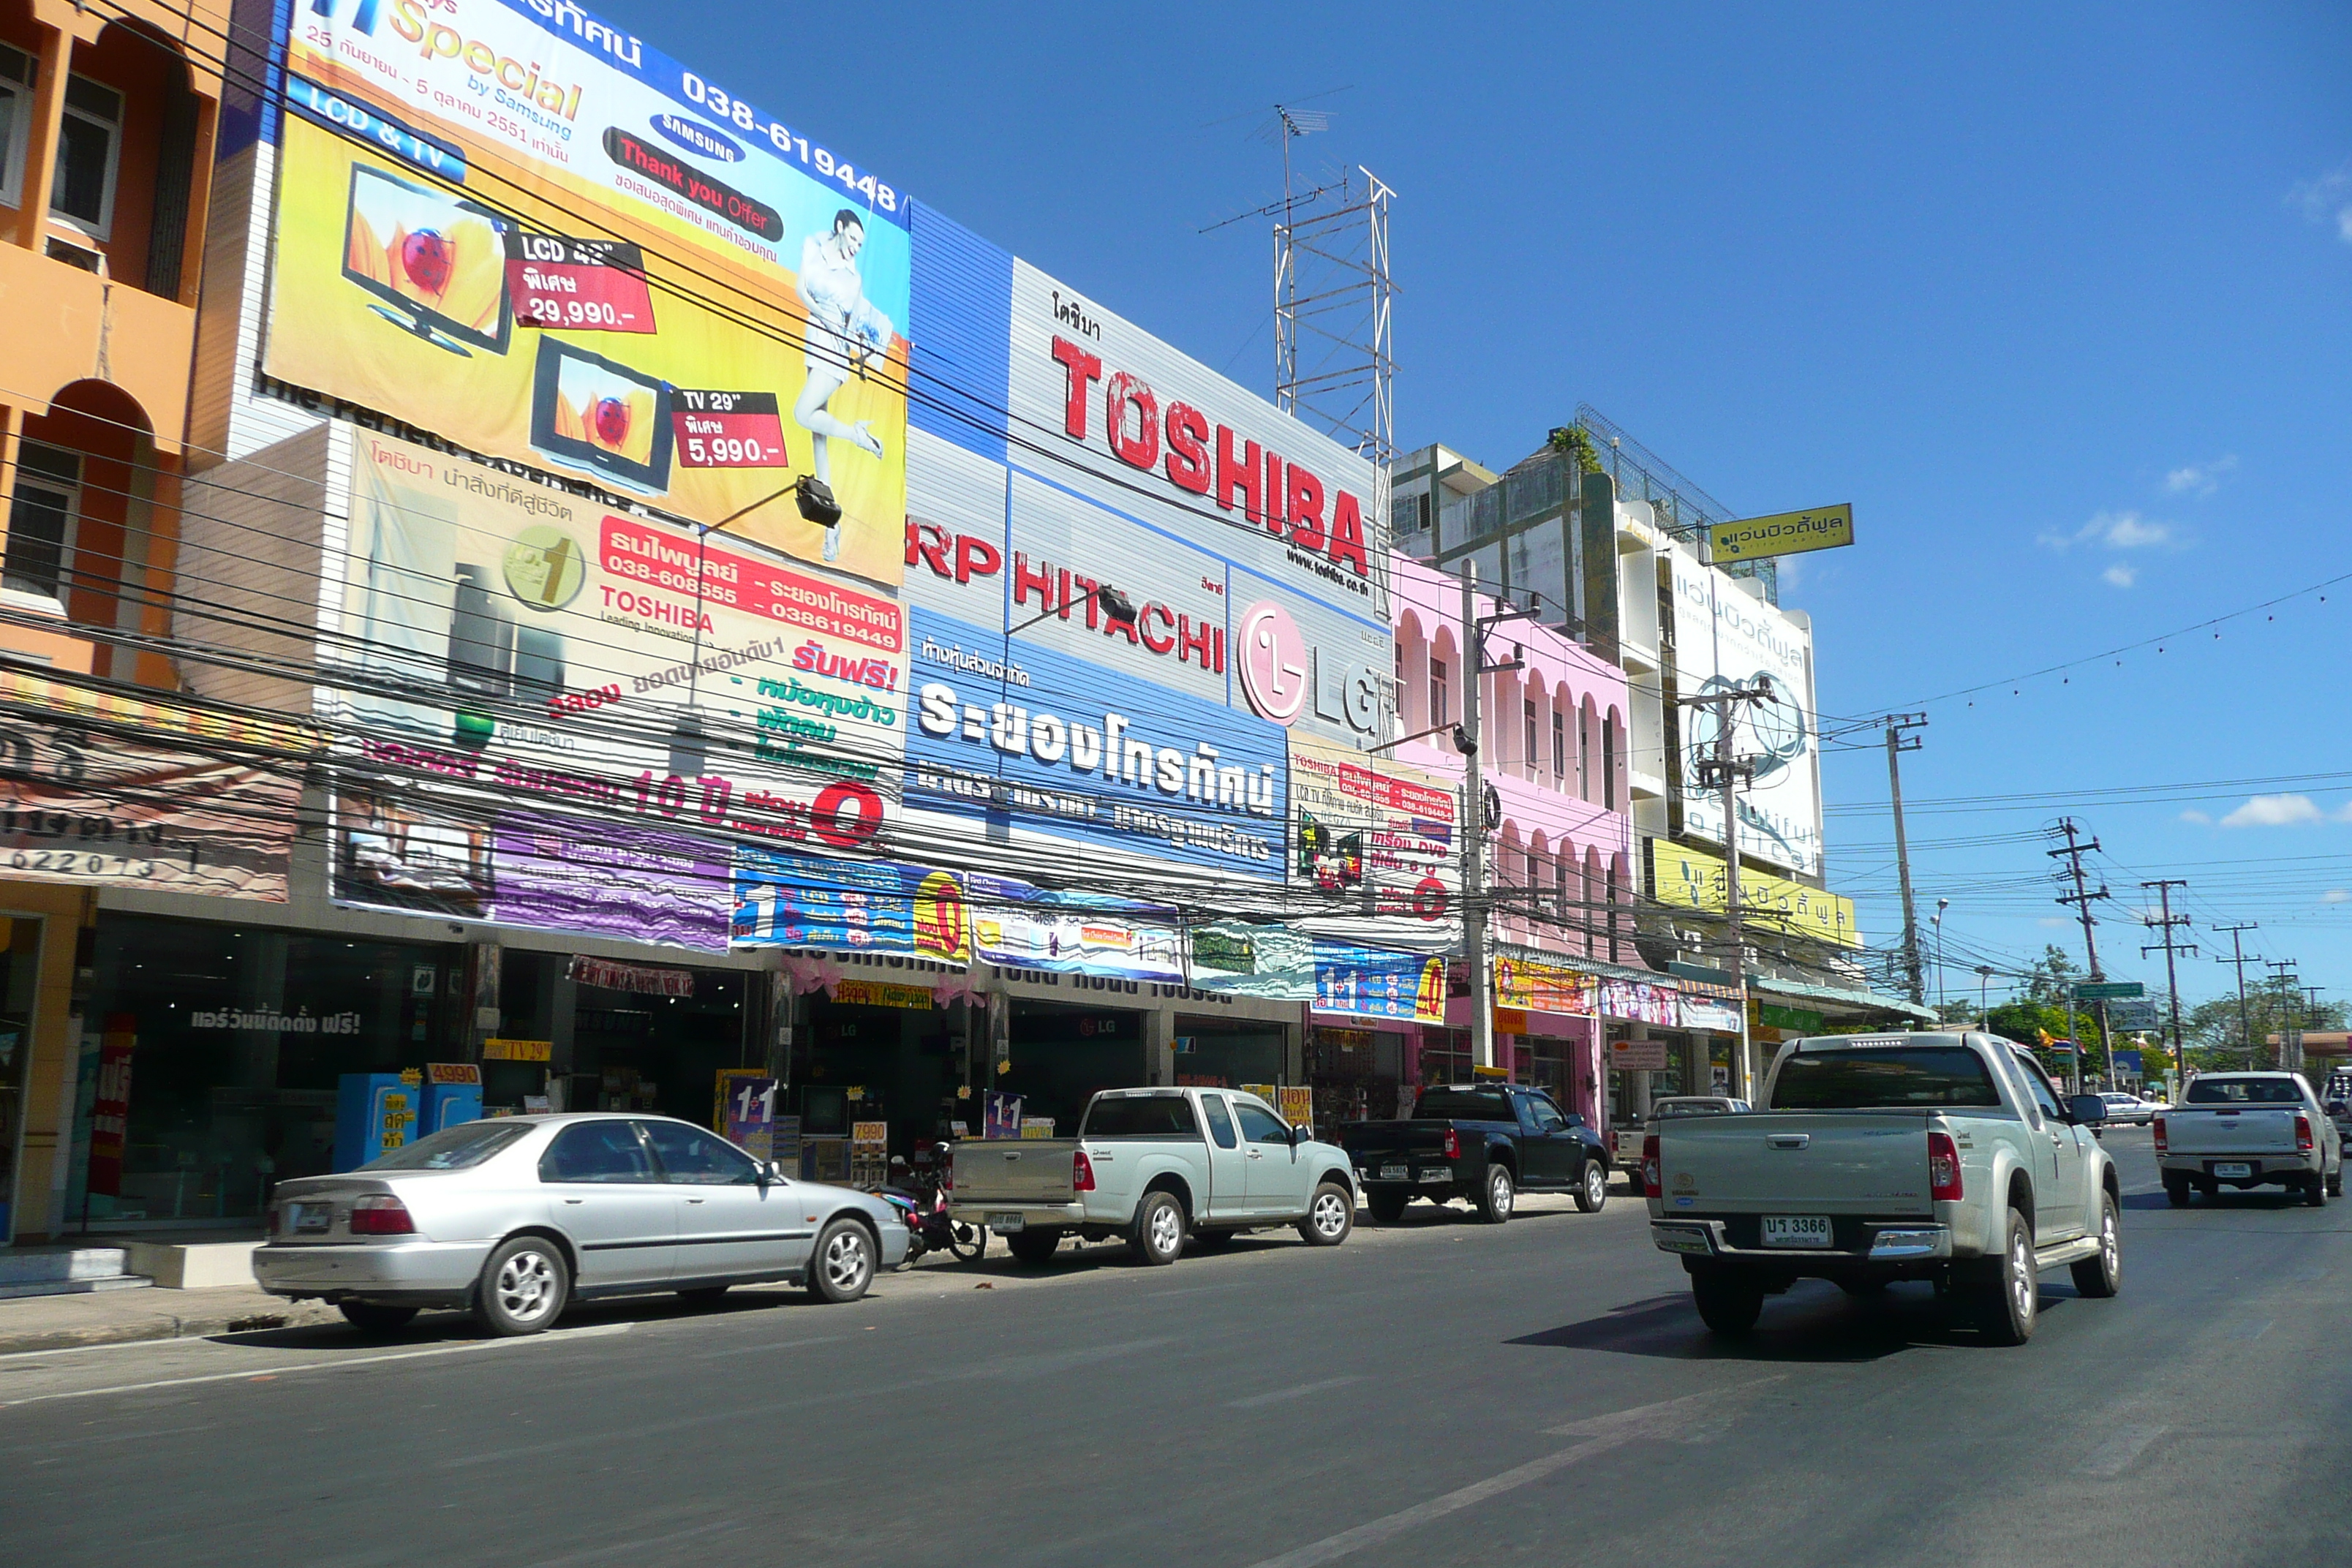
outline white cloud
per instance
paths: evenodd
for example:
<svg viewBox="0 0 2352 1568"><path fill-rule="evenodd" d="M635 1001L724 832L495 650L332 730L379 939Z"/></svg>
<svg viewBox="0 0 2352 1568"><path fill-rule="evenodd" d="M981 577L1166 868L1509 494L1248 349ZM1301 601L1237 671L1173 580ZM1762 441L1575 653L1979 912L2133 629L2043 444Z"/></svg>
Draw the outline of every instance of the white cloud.
<svg viewBox="0 0 2352 1568"><path fill-rule="evenodd" d="M2352 802L2331 812L2324 810L2306 795L2298 794L2257 795L2222 817L2219 826L2225 827L2303 826L2330 821L2352 821Z"/></svg>
<svg viewBox="0 0 2352 1568"><path fill-rule="evenodd" d="M2072 926L2074 922L2066 919L2056 917L2040 917L2036 922L2039 926L2047 929L2060 929Z"/></svg>
<svg viewBox="0 0 2352 1568"><path fill-rule="evenodd" d="M2118 589L2127 589L2135 584L2137 574L2137 569L2130 565L2119 563L2109 566L2102 574L2103 580Z"/></svg>
<svg viewBox="0 0 2352 1568"><path fill-rule="evenodd" d="M2334 226L2344 242L2352 245L2352 162L2314 180L2298 183L2289 193L2288 201L2300 207L2307 221Z"/></svg>
<svg viewBox="0 0 2352 1568"><path fill-rule="evenodd" d="M2218 489L2220 477L2234 469L2239 460L2233 453L2207 463L2194 463L2168 471L2163 485L2168 493L2210 496Z"/></svg>
<svg viewBox="0 0 2352 1568"><path fill-rule="evenodd" d="M2210 825L2213 819L2207 814L2197 810L2191 809L2181 812L2179 816L2179 820L2184 823L2203 826Z"/></svg>
<svg viewBox="0 0 2352 1568"><path fill-rule="evenodd" d="M2321 902L2327 904L2341 904L2352 900L2352 889L2331 889L2323 893Z"/></svg>
<svg viewBox="0 0 2352 1568"><path fill-rule="evenodd" d="M2042 532L2036 542L2049 548L2063 551L2078 546L2102 546L2113 550L2133 550L2155 547L2184 548L2187 542L2179 527L2170 522L2147 519L2137 510L2101 511L2071 534Z"/></svg>

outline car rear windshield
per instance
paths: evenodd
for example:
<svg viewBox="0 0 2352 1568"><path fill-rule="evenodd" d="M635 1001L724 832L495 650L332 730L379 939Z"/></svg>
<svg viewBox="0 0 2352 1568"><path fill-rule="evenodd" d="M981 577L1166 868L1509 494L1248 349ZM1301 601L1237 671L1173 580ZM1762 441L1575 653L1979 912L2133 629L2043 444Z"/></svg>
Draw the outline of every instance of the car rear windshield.
<svg viewBox="0 0 2352 1568"><path fill-rule="evenodd" d="M1088 1138L1169 1138L1197 1139L1201 1136L1190 1100L1182 1095L1168 1095L1112 1097L1097 1100L1087 1115L1082 1135Z"/></svg>
<svg viewBox="0 0 2352 1568"><path fill-rule="evenodd" d="M2283 1079L2214 1079L2207 1076L2193 1082L2187 1091L2187 1104L2299 1104L2301 1094L2293 1081Z"/></svg>
<svg viewBox="0 0 2352 1568"><path fill-rule="evenodd" d="M1791 1054L1781 1065L1773 1090L1774 1110L1843 1110L1930 1106L1997 1107L2001 1101L1990 1072L1978 1054L1959 1046Z"/></svg>
<svg viewBox="0 0 2352 1568"><path fill-rule="evenodd" d="M528 1125L490 1119L447 1127L386 1153L359 1168L365 1172L466 1169L479 1165L526 1134Z"/></svg>
<svg viewBox="0 0 2352 1568"><path fill-rule="evenodd" d="M1424 1090L1417 1102L1415 1118L1432 1120L1489 1121L1513 1122L1517 1120L1502 1090L1434 1088Z"/></svg>

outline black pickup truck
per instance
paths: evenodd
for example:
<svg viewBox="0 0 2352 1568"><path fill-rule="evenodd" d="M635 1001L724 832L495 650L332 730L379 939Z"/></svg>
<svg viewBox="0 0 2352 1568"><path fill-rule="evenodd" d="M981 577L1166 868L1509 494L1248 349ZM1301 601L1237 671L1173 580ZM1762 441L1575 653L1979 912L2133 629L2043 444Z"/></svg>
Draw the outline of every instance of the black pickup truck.
<svg viewBox="0 0 2352 1568"><path fill-rule="evenodd" d="M1425 1087L1418 1097L1413 1119L1343 1125L1339 1140L1356 1167L1372 1216L1383 1222L1395 1220L1416 1195L1440 1204L1466 1197L1488 1224L1507 1221L1518 1190L1572 1193L1583 1213L1601 1209L1608 1194L1609 1155L1604 1138L1580 1117L1562 1111L1543 1090L1508 1083Z"/></svg>

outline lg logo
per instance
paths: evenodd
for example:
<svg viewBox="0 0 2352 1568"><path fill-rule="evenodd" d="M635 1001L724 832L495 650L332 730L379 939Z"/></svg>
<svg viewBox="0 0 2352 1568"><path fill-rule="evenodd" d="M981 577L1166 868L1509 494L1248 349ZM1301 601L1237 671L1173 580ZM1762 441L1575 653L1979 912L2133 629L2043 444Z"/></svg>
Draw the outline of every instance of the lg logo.
<svg viewBox="0 0 2352 1568"><path fill-rule="evenodd" d="M1236 661L1244 697L1255 713L1276 723L1290 727L1312 704L1316 717L1365 736L1377 732L1381 715L1381 689L1377 674L1368 667L1347 668L1328 663L1307 641L1287 611L1274 601L1260 601L1247 607L1237 620Z"/></svg>

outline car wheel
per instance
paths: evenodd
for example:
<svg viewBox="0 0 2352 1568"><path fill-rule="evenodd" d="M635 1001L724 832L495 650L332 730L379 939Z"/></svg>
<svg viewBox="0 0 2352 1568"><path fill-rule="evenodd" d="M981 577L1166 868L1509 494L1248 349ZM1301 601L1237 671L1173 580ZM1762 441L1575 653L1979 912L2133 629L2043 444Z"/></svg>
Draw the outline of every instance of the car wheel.
<svg viewBox="0 0 2352 1568"><path fill-rule="evenodd" d="M555 1321L567 1304L571 1282L568 1265L561 1247L548 1237L529 1235L513 1238L493 1251L486 1264L477 1289L475 1314L484 1328L499 1336L519 1336L541 1332Z"/></svg>
<svg viewBox="0 0 2352 1568"><path fill-rule="evenodd" d="M985 1225L959 1222L950 1222L949 1236L949 1252L960 1262L977 1262L984 1256L988 1242L988 1232Z"/></svg>
<svg viewBox="0 0 2352 1568"><path fill-rule="evenodd" d="M2006 1346L2022 1345L2033 1333L2038 1311L2038 1275L2035 1268L2032 1232L2024 1215L2013 1208L2009 1211L2003 1252L1977 1287L1975 1303L1979 1327L1990 1342Z"/></svg>
<svg viewBox="0 0 2352 1568"><path fill-rule="evenodd" d="M1381 1224L1394 1223L1402 1217L1412 1195L1409 1189L1374 1187L1367 1193L1367 1205L1373 1218Z"/></svg>
<svg viewBox="0 0 2352 1568"><path fill-rule="evenodd" d="M2116 1199L2113 1194L2103 1193L2097 1255L2071 1265L2071 1277L2080 1295L2091 1298L2112 1298L2119 1292L2121 1279L2119 1217Z"/></svg>
<svg viewBox="0 0 2352 1568"><path fill-rule="evenodd" d="M419 1308L354 1301L338 1302L338 1309L352 1325L364 1333L373 1335L389 1334L404 1327L417 1316Z"/></svg>
<svg viewBox="0 0 2352 1568"><path fill-rule="evenodd" d="M1005 1234L1006 1245L1015 1260L1026 1266L1036 1267L1051 1262L1061 1239L1061 1232L1049 1228L1020 1230Z"/></svg>
<svg viewBox="0 0 2352 1568"><path fill-rule="evenodd" d="M2186 1176L2175 1176L2168 1174L2163 1179L2164 1190L2170 1206L2177 1208L2188 1207L2190 1202L2191 1184Z"/></svg>
<svg viewBox="0 0 2352 1568"><path fill-rule="evenodd" d="M1598 1212L1605 1205L1608 1195L1608 1173L1604 1165L1597 1159L1588 1159L1584 1165L1576 1201L1579 1211L1589 1214Z"/></svg>
<svg viewBox="0 0 2352 1568"><path fill-rule="evenodd" d="M1515 1184L1509 1168L1497 1164L1490 1167L1478 1196L1476 1205L1480 1217L1487 1223L1496 1225L1504 1224L1510 1218L1516 1197Z"/></svg>
<svg viewBox="0 0 2352 1568"><path fill-rule="evenodd" d="M1186 1228L1182 1205L1171 1193L1161 1190L1146 1194L1137 1212L1129 1244L1136 1258L1146 1266L1162 1267L1174 1263L1182 1252Z"/></svg>
<svg viewBox="0 0 2352 1568"><path fill-rule="evenodd" d="M1319 1184L1311 1196L1307 1215L1297 1224L1300 1236L1312 1246L1331 1247L1343 1243L1351 1233L1356 1212L1352 1192L1339 1183L1328 1182Z"/></svg>
<svg viewBox="0 0 2352 1568"><path fill-rule="evenodd" d="M1703 1321L1713 1333L1725 1338L1741 1338L1752 1330L1759 1316L1765 1294L1760 1281L1742 1269L1715 1267L1692 1275L1693 1301Z"/></svg>
<svg viewBox="0 0 2352 1568"><path fill-rule="evenodd" d="M2344 1174L2341 1165L2328 1180L2327 1191L2330 1196L2343 1196L2343 1187Z"/></svg>
<svg viewBox="0 0 2352 1568"><path fill-rule="evenodd" d="M2328 1190L2326 1183L2322 1175L2315 1173L2305 1183L2305 1201L2307 1206L2323 1207L2328 1200Z"/></svg>
<svg viewBox="0 0 2352 1568"><path fill-rule="evenodd" d="M876 1271L876 1244L872 1234L856 1220L835 1219L821 1231L812 1255L807 1285L808 1293L818 1301L836 1304L855 1301L864 1295Z"/></svg>
<svg viewBox="0 0 2352 1568"><path fill-rule="evenodd" d="M715 1307L722 1301L730 1288L727 1284L682 1289L677 1292L680 1300L691 1308L705 1309Z"/></svg>

